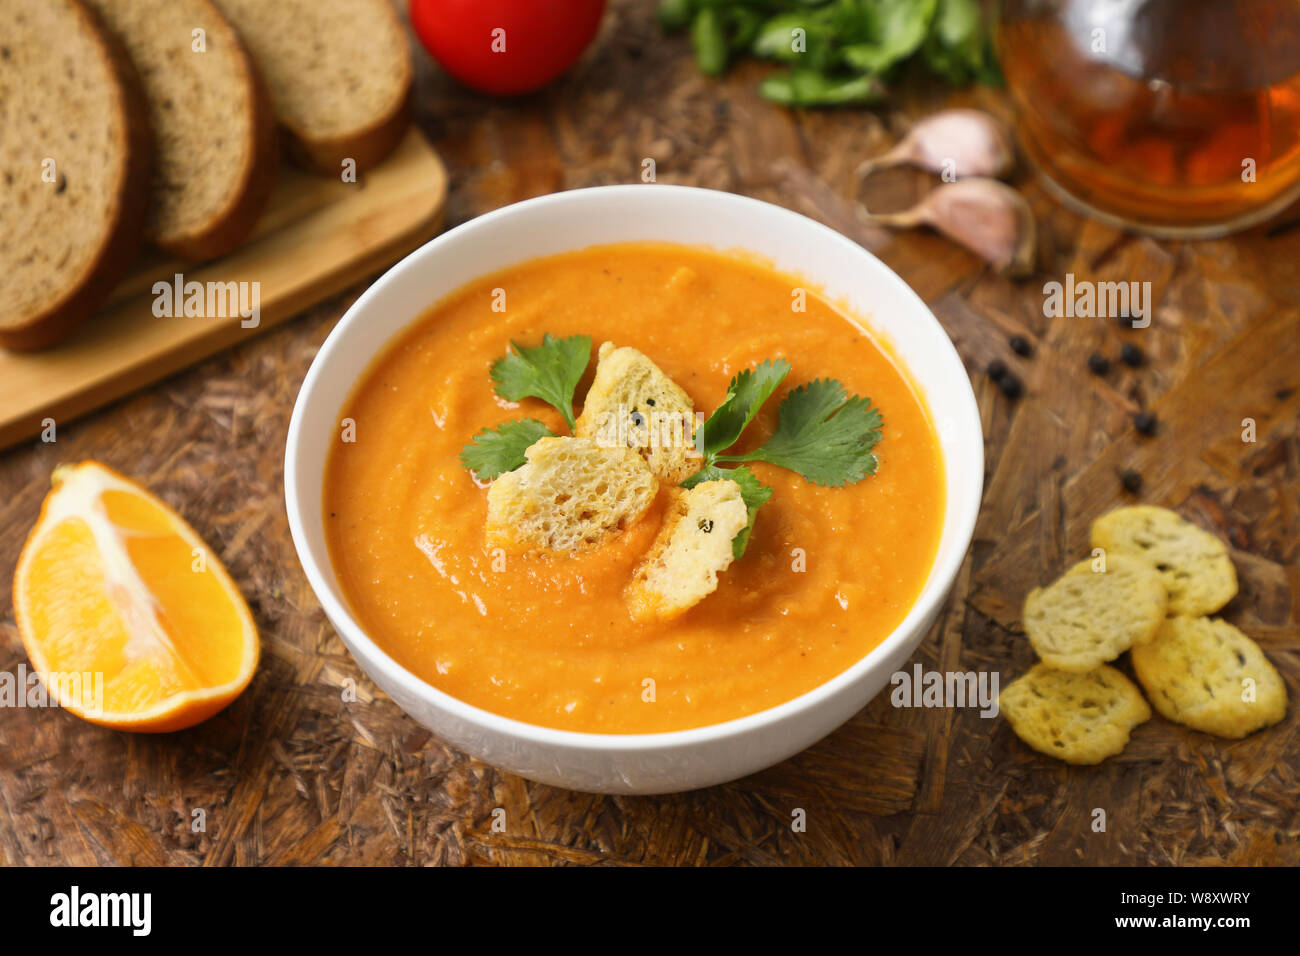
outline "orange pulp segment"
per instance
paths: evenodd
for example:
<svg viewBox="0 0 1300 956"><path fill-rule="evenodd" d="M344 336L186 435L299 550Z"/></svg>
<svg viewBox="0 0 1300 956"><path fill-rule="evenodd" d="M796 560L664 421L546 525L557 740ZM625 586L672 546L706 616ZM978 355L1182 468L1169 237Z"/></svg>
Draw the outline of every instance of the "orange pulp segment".
<svg viewBox="0 0 1300 956"><path fill-rule="evenodd" d="M251 613L225 568L197 534L174 511L144 488L95 461L58 467L36 524L21 553L14 579L14 612L25 647L50 696L67 709L96 724L123 730L156 732L185 729L211 716L231 702L250 683L259 655L258 637Z"/></svg>

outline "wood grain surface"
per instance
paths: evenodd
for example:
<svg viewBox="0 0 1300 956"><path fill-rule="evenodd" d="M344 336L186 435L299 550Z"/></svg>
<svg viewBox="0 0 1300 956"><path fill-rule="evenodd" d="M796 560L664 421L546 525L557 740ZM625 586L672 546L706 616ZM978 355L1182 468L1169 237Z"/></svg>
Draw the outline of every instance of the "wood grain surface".
<svg viewBox="0 0 1300 956"><path fill-rule="evenodd" d="M1299 863L1300 638L1295 597L1300 580L1300 219L1217 242L1156 242L1088 222L1055 204L1028 174L1017 180L1040 219L1040 272L1018 283L996 276L965 251L930 233L891 235L866 222L860 200L882 210L901 208L929 184L924 176L892 170L859 189L853 168L894 141L913 116L949 103L1006 110L999 90L911 91L882 111L791 112L762 102L753 89L765 67L747 64L719 82L699 75L681 37L660 38L650 2L614 2L594 50L555 87L518 101L487 100L458 88L419 55L417 117L450 168L449 224L542 192L640 179L643 158L655 158L658 180L747 193L811 215L876 252L926 299L954 339L976 387L987 443L986 499L975 542L944 615L907 667L998 672L1006 685L1034 660L1017 620L1023 595L1085 552L1088 521L1126 500L1118 472L1134 467L1145 479L1139 500L1177 508L1230 540L1243 591L1224 614L1259 640L1288 683L1293 701L1283 724L1234 743L1154 719L1139 728L1124 755L1093 768L1071 768L1030 752L1000 719L982 719L974 709L894 709L884 694L819 746L752 778L701 792L654 798L603 797L557 790L498 772L448 748L403 714L363 676L319 610L294 556L281 499L282 451L292 400L317 347L365 282L273 331L58 431L55 444L32 443L0 455L0 575L8 581L54 465L94 456L151 485L215 546L250 600L263 634L264 660L251 688L229 710L187 733L149 738L101 730L58 710L0 709L0 863L9 864L817 864L1132 864ZM1150 281L1157 306L1149 330L1122 330L1115 321L1043 317L1043 283L1072 271L1077 279ZM1125 340L1144 348L1147 365L1092 377L1085 360L1094 349L1113 356ZM6 596L0 626L0 670L14 672L25 659ZM983 373L994 357L1009 363L1027 385L1020 401L1006 399ZM1155 410L1160 430L1145 439L1131 425L1136 409ZM1026 335L1036 354L1023 360L1007 348L1009 334ZM360 699L346 704L339 687L356 678ZM1256 421L1257 441L1242 442L1242 419ZM1106 810L1106 832L1093 831L1094 809ZM791 827L797 809L806 812L806 831Z"/></svg>

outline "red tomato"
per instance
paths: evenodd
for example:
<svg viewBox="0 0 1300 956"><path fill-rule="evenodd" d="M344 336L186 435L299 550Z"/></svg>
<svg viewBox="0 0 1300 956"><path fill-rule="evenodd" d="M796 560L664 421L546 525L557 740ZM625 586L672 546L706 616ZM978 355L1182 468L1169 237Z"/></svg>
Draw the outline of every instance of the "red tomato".
<svg viewBox="0 0 1300 956"><path fill-rule="evenodd" d="M596 33L607 0L409 0L411 24L426 49L452 76L476 90L496 94L515 94L533 91L554 79L568 69L588 45Z"/></svg>

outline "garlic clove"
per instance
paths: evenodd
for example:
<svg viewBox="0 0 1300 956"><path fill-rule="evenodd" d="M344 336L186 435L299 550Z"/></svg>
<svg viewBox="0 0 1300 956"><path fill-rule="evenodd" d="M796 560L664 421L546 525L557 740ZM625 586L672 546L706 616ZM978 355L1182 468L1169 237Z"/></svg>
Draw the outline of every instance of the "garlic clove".
<svg viewBox="0 0 1300 956"><path fill-rule="evenodd" d="M869 215L874 222L896 228L910 228L927 225L976 253L1000 271L1013 276L1026 275L1033 271L1036 249L1036 224L1034 215L1026 200L1012 188L994 179L971 178L940 184L913 208L898 213Z"/></svg>
<svg viewBox="0 0 1300 956"><path fill-rule="evenodd" d="M856 169L860 178L882 169L903 164L912 165L935 174L957 179L972 177L1000 178L1013 168L1015 155L1011 136L1005 125L990 114L975 109L952 109L933 114L919 121L901 141L883 155L866 160Z"/></svg>

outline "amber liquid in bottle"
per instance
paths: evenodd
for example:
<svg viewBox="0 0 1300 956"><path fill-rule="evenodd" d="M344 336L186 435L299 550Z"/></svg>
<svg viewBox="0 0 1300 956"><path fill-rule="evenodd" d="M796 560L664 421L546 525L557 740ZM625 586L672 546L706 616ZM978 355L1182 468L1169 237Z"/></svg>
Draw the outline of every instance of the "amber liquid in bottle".
<svg viewBox="0 0 1300 956"><path fill-rule="evenodd" d="M1213 235L1244 227L1274 214L1300 195L1300 0L1067 0L1053 4L1024 0L1017 15L1004 18L998 33L1000 59L1019 112L1020 142L1044 174L1072 198L1105 218L1168 235Z"/></svg>

